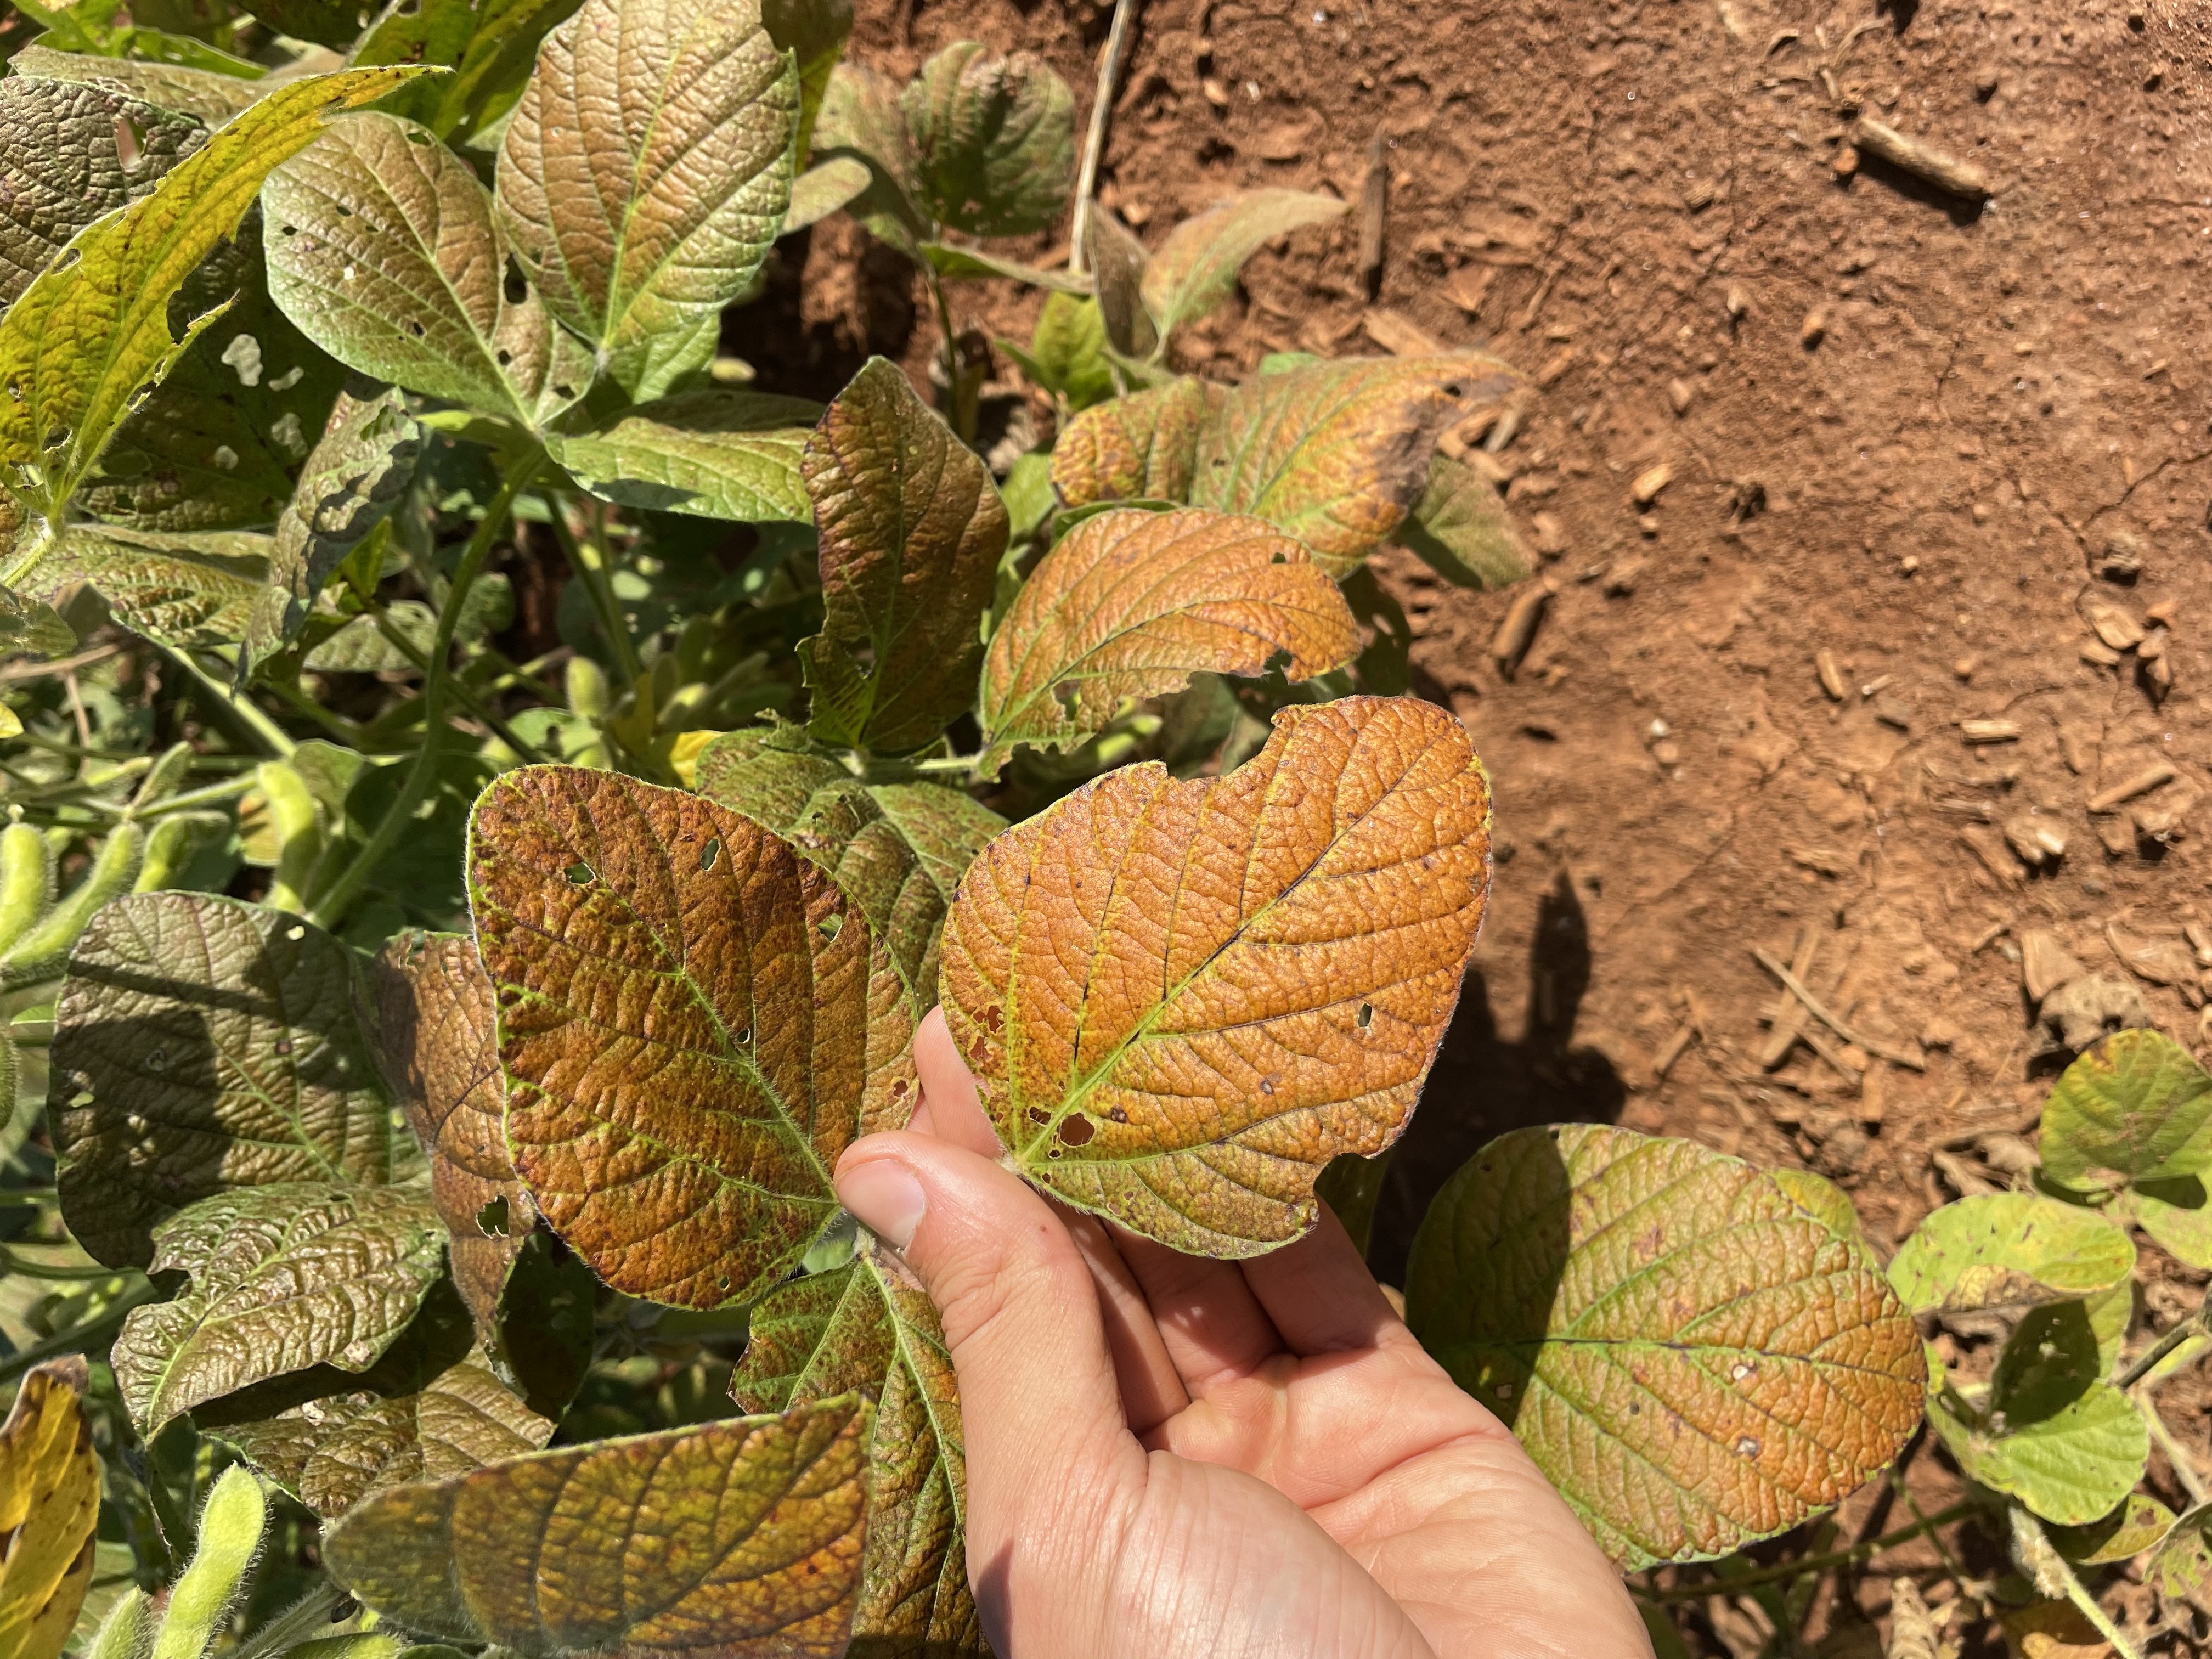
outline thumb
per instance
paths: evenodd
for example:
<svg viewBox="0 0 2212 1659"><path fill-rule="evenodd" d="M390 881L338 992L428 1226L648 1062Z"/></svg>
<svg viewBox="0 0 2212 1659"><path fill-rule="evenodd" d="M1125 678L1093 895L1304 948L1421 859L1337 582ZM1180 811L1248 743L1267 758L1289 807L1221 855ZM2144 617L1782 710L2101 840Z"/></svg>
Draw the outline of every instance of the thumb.
<svg viewBox="0 0 2212 1659"><path fill-rule="evenodd" d="M977 1153L928 1135L901 1132L866 1136L841 1158L835 1180L840 1201L909 1264L938 1309L957 1378L967 1462L969 1558L981 1589L988 1567L1000 1579L1018 1548L1029 1564L1056 1539L1079 1553L1061 1564L1079 1571L1104 1518L1097 1508L1143 1479L1144 1453L1128 1433L1091 1272L1060 1219L1026 1182Z"/></svg>

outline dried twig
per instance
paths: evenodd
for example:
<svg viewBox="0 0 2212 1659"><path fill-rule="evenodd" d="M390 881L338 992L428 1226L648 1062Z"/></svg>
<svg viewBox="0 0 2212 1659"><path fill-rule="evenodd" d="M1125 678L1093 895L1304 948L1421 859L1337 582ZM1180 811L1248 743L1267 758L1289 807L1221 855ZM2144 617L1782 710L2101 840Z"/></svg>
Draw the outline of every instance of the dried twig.
<svg viewBox="0 0 2212 1659"><path fill-rule="evenodd" d="M1962 198L1978 201L1992 194L1984 173L1917 138L1912 137L1863 114L1853 127L1852 141L1861 152L1872 154L1922 180Z"/></svg>
<svg viewBox="0 0 2212 1659"><path fill-rule="evenodd" d="M0 668L0 683L10 684L60 674L68 674L105 660L118 653L121 647L114 645L102 645L80 652L74 655L52 660L15 663Z"/></svg>
<svg viewBox="0 0 2212 1659"><path fill-rule="evenodd" d="M1370 146L1367 168L1361 191L1358 232L1358 275L1364 292L1371 297L1378 291L1383 263L1384 233L1388 196L1389 167L1387 133L1378 129Z"/></svg>
<svg viewBox="0 0 2212 1659"><path fill-rule="evenodd" d="M1771 1071L1783 1064L1802 1032L1807 1016L1802 1004L1785 991L1779 994L1769 1015L1770 1036L1759 1057L1761 1068ZM1793 971L1801 981L1809 978L1818 955L1819 931L1816 925L1808 923L1802 927L1793 956Z"/></svg>
<svg viewBox="0 0 2212 1659"><path fill-rule="evenodd" d="M1763 948L1754 946L1752 951L1756 959L1803 1004L1808 1012L1847 1043L1911 1070L1925 1071L1925 1058L1917 1053L1894 1048L1856 1032L1820 1002L1796 975Z"/></svg>
<svg viewBox="0 0 2212 1659"><path fill-rule="evenodd" d="M1069 271L1079 275L1085 271L1086 231L1114 94L1130 23L1136 9L1136 0L1116 0L1104 54L1102 60L1076 189L1068 264Z"/></svg>

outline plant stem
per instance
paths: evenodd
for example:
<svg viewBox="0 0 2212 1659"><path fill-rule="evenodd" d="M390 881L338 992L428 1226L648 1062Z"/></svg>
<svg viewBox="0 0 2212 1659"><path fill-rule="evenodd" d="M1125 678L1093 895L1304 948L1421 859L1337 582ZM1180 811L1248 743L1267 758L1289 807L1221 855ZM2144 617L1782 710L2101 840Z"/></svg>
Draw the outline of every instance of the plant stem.
<svg viewBox="0 0 2212 1659"><path fill-rule="evenodd" d="M1073 274L1082 275L1086 268L1085 238L1108 123L1129 26L1135 10L1135 0L1117 0L1099 72L1076 187L1068 269Z"/></svg>
<svg viewBox="0 0 2212 1659"><path fill-rule="evenodd" d="M150 1282L143 1280L124 1293L96 1319L85 1325L76 1327L0 1359L0 1385L12 1382L39 1364L65 1354L85 1352L112 1336L131 1310L160 1298L160 1294Z"/></svg>
<svg viewBox="0 0 2212 1659"><path fill-rule="evenodd" d="M494 712L458 675L449 681L449 689L455 698L526 763L534 763L544 758L538 750L519 736L501 716ZM383 605L371 599L368 611L380 635L428 678L428 662L398 630Z"/></svg>
<svg viewBox="0 0 2212 1659"><path fill-rule="evenodd" d="M622 620L605 563L595 514L592 518L593 532L589 553L579 543L558 501L551 501L549 517L569 565L585 585L618 666L633 685L642 677L644 670L635 646ZM593 509L586 503L585 512L593 514Z"/></svg>
<svg viewBox="0 0 2212 1659"><path fill-rule="evenodd" d="M2067 1597L2112 1648L2118 1659L2142 1659L2142 1656L2113 1624L2071 1567L2048 1540L2039 1522L2024 1508L2014 1506L2010 1516L2016 1545L2039 1593L2049 1594L2048 1580L2056 1579Z"/></svg>
<svg viewBox="0 0 2212 1659"><path fill-rule="evenodd" d="M177 651L156 645L165 658L181 665L205 695L236 720L255 743L276 758L289 760L296 749L296 742L248 697L215 678L200 667L189 651Z"/></svg>
<svg viewBox="0 0 2212 1659"><path fill-rule="evenodd" d="M470 589L507 522L515 498L534 477L544 459L541 453L532 452L514 465L464 550L439 614L422 693L424 723L422 743L407 775L370 837L313 906L310 920L325 928L334 927L366 881L401 836L432 784L444 730L444 706L451 679L450 656L460 612Z"/></svg>
<svg viewBox="0 0 2212 1659"><path fill-rule="evenodd" d="M1682 1585L1665 1589L1649 1589L1631 1586L1643 1600L1661 1603L1690 1600L1716 1593L1735 1593L1751 1587L1779 1581L1866 1559L1945 1525L1980 1512L1987 1506L1980 1500L1968 1499L1905 1527L1850 1547L1775 1565L1738 1577L1707 1580L1693 1585Z"/></svg>
<svg viewBox="0 0 2212 1659"><path fill-rule="evenodd" d="M143 820L149 820L170 814L221 804L250 792L256 785L251 774L237 776L228 781L171 796L138 811L133 815Z"/></svg>
<svg viewBox="0 0 2212 1659"><path fill-rule="evenodd" d="M2115 1386L2124 1390L2130 1389L2148 1374L2166 1357L2204 1328L2204 1310L2201 1307L2197 1314L2176 1325L2162 1335L2155 1344L2128 1365L2113 1379Z"/></svg>
<svg viewBox="0 0 2212 1659"><path fill-rule="evenodd" d="M2212 1495L2190 1453L2179 1443L2157 1409L2148 1389L2131 1396L2154 1437L2166 1455L2178 1479L2189 1494L2192 1508L2204 1504Z"/></svg>
<svg viewBox="0 0 2212 1659"><path fill-rule="evenodd" d="M7 1246L0 1245L0 1274L18 1274L27 1278L55 1281L96 1281L118 1277L118 1270L97 1265L85 1267L45 1263L32 1259Z"/></svg>

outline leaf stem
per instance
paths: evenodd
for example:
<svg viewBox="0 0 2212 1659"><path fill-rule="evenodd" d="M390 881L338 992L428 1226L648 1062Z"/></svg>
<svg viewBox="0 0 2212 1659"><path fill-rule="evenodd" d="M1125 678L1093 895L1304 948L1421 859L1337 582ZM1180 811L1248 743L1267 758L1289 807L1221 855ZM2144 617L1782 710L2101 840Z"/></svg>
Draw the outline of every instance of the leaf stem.
<svg viewBox="0 0 2212 1659"><path fill-rule="evenodd" d="M122 1270L95 1265L88 1267L43 1262L25 1255L8 1246L0 1245L0 1274L16 1274L26 1278L57 1281L94 1281L120 1277Z"/></svg>
<svg viewBox="0 0 2212 1659"><path fill-rule="evenodd" d="M2039 1591L2048 1595L2048 1581L2056 1580L2064 1595L2111 1646L2118 1659L2142 1659L2139 1650L2123 1635L2046 1536L2039 1522L2023 1507L2014 1507L2011 1518L2015 1540L2028 1559L2026 1564Z"/></svg>
<svg viewBox="0 0 2212 1659"><path fill-rule="evenodd" d="M70 1328L31 1346L0 1358L0 1385L12 1382L36 1365L64 1354L87 1352L113 1335L131 1310L160 1299L160 1293L150 1282L142 1278L137 1285L125 1291L95 1319L86 1324Z"/></svg>
<svg viewBox="0 0 2212 1659"><path fill-rule="evenodd" d="M449 682L449 689L455 698L526 763L534 763L543 759L541 752L518 735L502 717L492 710L459 676L453 676ZM368 602L368 612L382 637L411 663L428 679L428 660L410 642L392 622L386 607L372 598Z"/></svg>
<svg viewBox="0 0 2212 1659"><path fill-rule="evenodd" d="M1098 75L1076 188L1068 270L1073 274L1083 275L1086 268L1085 239L1109 119L1129 27L1136 8L1134 0L1117 0Z"/></svg>
<svg viewBox="0 0 2212 1659"><path fill-rule="evenodd" d="M516 498L536 475L544 458L535 450L514 465L461 556L439 615L422 693L424 722L422 743L405 779L371 836L313 906L310 920L325 928L333 927L410 823L433 781L444 731L445 699L449 690L451 650L463 605L472 585L506 526Z"/></svg>
<svg viewBox="0 0 2212 1659"><path fill-rule="evenodd" d="M2204 1309L2201 1306L2197 1312L2169 1329L2150 1348L2123 1369L2113 1379L2114 1386L2124 1390L2131 1388L2150 1372L2158 1364L2190 1338L2205 1328Z"/></svg>
<svg viewBox="0 0 2212 1659"><path fill-rule="evenodd" d="M2157 1408L2149 1389L2130 1395L2143 1418L2151 1433L2166 1455L2178 1480L2189 1494L2192 1509L2207 1504L2212 1494L2188 1449L2179 1443Z"/></svg>
<svg viewBox="0 0 2212 1659"><path fill-rule="evenodd" d="M549 517L568 563L585 585L618 666L633 686L643 677L644 669L635 643L621 617L618 604L612 591L597 510L592 502L580 502L592 528L588 551L579 541L568 523L562 503L557 499L550 501Z"/></svg>
<svg viewBox="0 0 2212 1659"><path fill-rule="evenodd" d="M156 648L163 656L182 666L204 693L233 717L258 746L277 759L290 760L296 749L296 742L249 697L207 673L196 661L189 650L175 650L156 643Z"/></svg>
<svg viewBox="0 0 2212 1659"><path fill-rule="evenodd" d="M178 812L216 805L250 792L257 782L252 774L244 774L224 781L171 796L135 811L133 816L144 821Z"/></svg>
<svg viewBox="0 0 2212 1659"><path fill-rule="evenodd" d="M1983 1511L1987 1505L1980 1499L1967 1499L1910 1525L1844 1548L1777 1564L1739 1577L1706 1580L1693 1585L1680 1585L1662 1590L1631 1586L1644 1601L1659 1603L1691 1600L1715 1593L1735 1593L1745 1589L1787 1579L1863 1559L1943 1526Z"/></svg>

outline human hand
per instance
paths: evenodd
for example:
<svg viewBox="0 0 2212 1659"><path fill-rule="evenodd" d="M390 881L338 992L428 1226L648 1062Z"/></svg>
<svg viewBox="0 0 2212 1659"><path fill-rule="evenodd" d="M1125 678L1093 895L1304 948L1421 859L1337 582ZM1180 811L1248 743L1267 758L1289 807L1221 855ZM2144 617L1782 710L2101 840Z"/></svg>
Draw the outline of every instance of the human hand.
<svg viewBox="0 0 2212 1659"><path fill-rule="evenodd" d="M842 1203L910 1264L939 1310L960 1388L966 1445L968 1566L988 1638L1001 1659L1279 1659L1304 1655L1402 1659L1650 1659L1645 1630L1618 1575L1508 1430L1449 1378L1398 1318L1333 1215L1298 1243L1243 1263L1190 1258L1052 1203L996 1162L1001 1149L939 1012L931 1014L915 1042L924 1101L908 1131L863 1138L840 1159L836 1184Z"/></svg>

